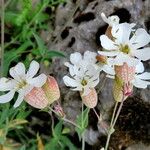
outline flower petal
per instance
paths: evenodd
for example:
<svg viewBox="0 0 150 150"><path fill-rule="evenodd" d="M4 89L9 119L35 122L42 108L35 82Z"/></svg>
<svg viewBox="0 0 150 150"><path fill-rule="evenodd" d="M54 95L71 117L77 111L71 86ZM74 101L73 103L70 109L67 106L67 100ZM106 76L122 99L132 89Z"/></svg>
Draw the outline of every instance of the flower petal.
<svg viewBox="0 0 150 150"><path fill-rule="evenodd" d="M122 23L120 24L119 24L115 26L112 27L112 31L110 32L112 32L112 36L115 38L115 42L122 44L123 43L127 44L129 40L130 35L132 30L132 28L131 24L127 23Z"/></svg>
<svg viewBox="0 0 150 150"><path fill-rule="evenodd" d="M80 53L78 52L76 52L70 55L70 62L73 64L78 64L82 59L82 57Z"/></svg>
<svg viewBox="0 0 150 150"><path fill-rule="evenodd" d="M14 105L14 108L18 107L22 102L24 98L25 94L25 90L20 90L18 96L18 97Z"/></svg>
<svg viewBox="0 0 150 150"><path fill-rule="evenodd" d="M108 74L115 75L115 73L114 68L108 65L104 65L102 69L104 69L102 70Z"/></svg>
<svg viewBox="0 0 150 150"><path fill-rule="evenodd" d="M90 80L88 86L94 88L99 82L99 78L97 78L91 81Z"/></svg>
<svg viewBox="0 0 150 150"><path fill-rule="evenodd" d="M148 85L150 85L150 82L142 80L138 78L135 78L132 82L135 87L139 88L143 88L143 89L147 88Z"/></svg>
<svg viewBox="0 0 150 150"><path fill-rule="evenodd" d="M150 59L150 47L146 47L148 48L145 48L137 50L134 51L134 55L139 59L145 61L149 59Z"/></svg>
<svg viewBox="0 0 150 150"><path fill-rule="evenodd" d="M27 74L27 78L31 78L35 76L37 73L39 69L39 63L33 60L30 64L29 70L28 70Z"/></svg>
<svg viewBox="0 0 150 150"><path fill-rule="evenodd" d="M104 49L109 50L117 50L118 48L118 47L114 45L116 44L105 35L101 35L100 38L101 44Z"/></svg>
<svg viewBox="0 0 150 150"><path fill-rule="evenodd" d="M109 51L111 52L103 51L98 51L99 54L104 56L108 56L113 57L111 56L116 56L121 52L115 51Z"/></svg>
<svg viewBox="0 0 150 150"><path fill-rule="evenodd" d="M11 91L7 93L8 94L2 95L0 97L0 103L6 103L12 100L14 96L15 92L14 90Z"/></svg>
<svg viewBox="0 0 150 150"><path fill-rule="evenodd" d="M40 74L40 75L34 78L30 79L27 80L28 84L29 84L35 87L42 87L45 83L47 79L47 76L44 74Z"/></svg>
<svg viewBox="0 0 150 150"><path fill-rule="evenodd" d="M96 59L97 53L88 51L87 50L84 54L83 58L84 60L89 62L90 63L96 63L97 60Z"/></svg>
<svg viewBox="0 0 150 150"><path fill-rule="evenodd" d="M24 64L20 62L21 63L19 63L14 67L10 68L9 74L10 72L10 74L15 80L20 81L21 79L21 78L25 77L25 68Z"/></svg>
<svg viewBox="0 0 150 150"><path fill-rule="evenodd" d="M116 16L111 16L107 18L105 14L103 13L101 13L101 16L104 22L106 22L106 23L110 25L108 26L111 26L119 24L119 19L120 21L119 17L115 15Z"/></svg>
<svg viewBox="0 0 150 150"><path fill-rule="evenodd" d="M146 45L150 42L150 35L147 33L145 29L141 28L137 29L136 31L130 40L130 42L134 47L136 49L140 48Z"/></svg>
<svg viewBox="0 0 150 150"><path fill-rule="evenodd" d="M13 81L13 80L8 79L4 77L0 79L0 91L8 91L13 89L15 85Z"/></svg>
<svg viewBox="0 0 150 150"><path fill-rule="evenodd" d="M147 80L149 80L150 78L150 73L149 72L145 72L139 75L136 76L140 79Z"/></svg>
<svg viewBox="0 0 150 150"><path fill-rule="evenodd" d="M78 87L79 86L79 82L78 84L77 81L67 76L64 76L63 79L66 86L74 87Z"/></svg>
<svg viewBox="0 0 150 150"><path fill-rule="evenodd" d="M136 66L139 62L139 60L135 58L133 58L125 54L121 53L118 55L117 56L114 60L114 64L117 65L124 65L122 64L126 62L129 66Z"/></svg>
<svg viewBox="0 0 150 150"><path fill-rule="evenodd" d="M142 62L139 62L136 66L136 73L140 73L144 72L144 66Z"/></svg>

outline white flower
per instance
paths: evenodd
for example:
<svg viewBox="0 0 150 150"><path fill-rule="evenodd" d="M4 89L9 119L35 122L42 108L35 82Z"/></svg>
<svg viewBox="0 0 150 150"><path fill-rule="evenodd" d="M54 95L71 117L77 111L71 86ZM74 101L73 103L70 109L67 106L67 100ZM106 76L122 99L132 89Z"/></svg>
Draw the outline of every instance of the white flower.
<svg viewBox="0 0 150 150"><path fill-rule="evenodd" d="M150 42L150 36L146 31L146 30L141 28L137 29L133 34L133 28L134 24L123 23L112 27L111 33L114 40L109 39L106 35L101 35L100 38L101 44L105 51L99 51L100 56L101 55L108 56L114 58L114 65L123 65L124 61L125 62L130 66L136 66L139 62L141 60L145 61L149 59L150 59L150 47L142 48Z"/></svg>
<svg viewBox="0 0 150 150"><path fill-rule="evenodd" d="M115 25L118 25L120 20L118 16L114 15L115 16L111 16L107 18L105 14L103 13L101 13L101 16L104 22L105 22L110 25L108 26L112 26L111 27Z"/></svg>
<svg viewBox="0 0 150 150"><path fill-rule="evenodd" d="M99 82L99 71L97 70L91 65L92 66L86 66L86 68L81 66L80 68L75 67L77 66L72 66L71 69L73 71L73 75L72 77L66 76L63 77L64 83L67 85L65 86L73 87L72 91L73 90L75 91L79 91L83 92L83 95L88 95L90 91L90 89L95 87Z"/></svg>
<svg viewBox="0 0 150 150"><path fill-rule="evenodd" d="M97 54L93 52L87 51L86 51L83 56L82 58L82 55L80 53L76 52L72 54L71 53L70 60L71 63L67 62L64 64L69 68L70 76L72 77L66 76L65 75L63 79L66 86L73 87L73 89L71 90L79 91L83 92L83 95L88 95L90 91L90 89L95 87L98 83L99 81L99 77L100 69L96 63L97 62L96 57Z"/></svg>
<svg viewBox="0 0 150 150"><path fill-rule="evenodd" d="M5 103L11 101L14 96L15 92L18 92L18 97L14 105L15 108L19 106L23 100L26 95L35 87L41 87L45 83L47 78L45 74L42 74L36 77L34 77L37 73L39 69L39 65L36 61L32 61L30 65L29 69L26 74L25 69L25 67L23 63L19 63L14 67L11 68L9 72L13 79L8 79L4 77L0 79L0 91L10 91L4 95L1 95L0 98L0 103Z"/></svg>
<svg viewBox="0 0 150 150"><path fill-rule="evenodd" d="M77 69L81 67L81 65L83 69L85 66L85 70L86 69L88 65L94 65L92 66L96 68L94 69L98 69L99 68L97 64L95 63L97 63L97 59L96 58L97 54L93 52L87 51L86 51L83 56L78 52L76 52L70 55L70 62L65 62L65 66L69 67L69 71L71 76L75 75L74 74L74 70L75 68ZM74 69L73 66L76 66Z"/></svg>
<svg viewBox="0 0 150 150"><path fill-rule="evenodd" d="M111 58L107 58L106 56L98 55L97 57L98 63L99 61L98 65L100 69L109 75L115 75L115 72L113 64L113 59Z"/></svg>
<svg viewBox="0 0 150 150"><path fill-rule="evenodd" d="M150 80L150 73L148 72L144 72L143 74L144 68L144 67L142 63L139 63L136 67L136 73L133 81L132 82L133 85L138 88L143 88L143 89L147 88L148 85L150 85L150 81L146 81L149 80Z"/></svg>

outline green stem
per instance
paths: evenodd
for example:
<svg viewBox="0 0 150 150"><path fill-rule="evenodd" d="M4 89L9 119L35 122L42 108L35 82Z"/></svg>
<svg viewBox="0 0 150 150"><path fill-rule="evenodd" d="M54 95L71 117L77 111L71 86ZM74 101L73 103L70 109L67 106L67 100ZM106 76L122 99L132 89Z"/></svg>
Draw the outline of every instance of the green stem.
<svg viewBox="0 0 150 150"><path fill-rule="evenodd" d="M0 72L1 70L0 74L1 78L3 76L3 72L4 62L4 15L5 11L4 6L4 0L1 0L1 67Z"/></svg>
<svg viewBox="0 0 150 150"><path fill-rule="evenodd" d="M73 125L78 128L82 128L81 127L77 125L77 124L70 120L64 117L63 119L62 117L62 120ZM50 107L49 106L50 111L51 111L57 115L58 116L59 116L57 112ZM49 112L48 112L49 114L51 113Z"/></svg>
<svg viewBox="0 0 150 150"><path fill-rule="evenodd" d="M121 102L121 103L118 110L117 109L118 103L119 102L116 102L113 113L111 121L110 128L108 134L106 143L105 148L105 150L109 149L108 148L111 136L112 135L114 131L114 127L118 118L122 108L124 100L124 95ZM116 109L117 110L117 114L116 111Z"/></svg>
<svg viewBox="0 0 150 150"><path fill-rule="evenodd" d="M122 100L118 110L115 118L112 126L114 127L118 118L122 108L124 100L124 97L123 100Z"/></svg>
<svg viewBox="0 0 150 150"><path fill-rule="evenodd" d="M85 142L84 131L82 134L82 150L85 150ZM84 128L83 120L84 122L83 118L84 120L83 116L84 108L84 104L82 102L82 128Z"/></svg>
<svg viewBox="0 0 150 150"><path fill-rule="evenodd" d="M32 19L27 25L29 29L30 25L31 26L35 19L41 12L42 10L43 12L43 10L47 5L49 3L47 3L43 5ZM16 41L20 36L22 32L20 32L17 36L13 38L10 42L5 45L5 49L6 48Z"/></svg>
<svg viewBox="0 0 150 150"><path fill-rule="evenodd" d="M118 102L116 102L115 105L112 117L110 126L112 126L114 119L117 108L118 104Z"/></svg>
<svg viewBox="0 0 150 150"><path fill-rule="evenodd" d="M84 132L82 135L82 150L85 150L85 141Z"/></svg>
<svg viewBox="0 0 150 150"><path fill-rule="evenodd" d="M5 4L4 7L6 8L12 0L8 0Z"/></svg>

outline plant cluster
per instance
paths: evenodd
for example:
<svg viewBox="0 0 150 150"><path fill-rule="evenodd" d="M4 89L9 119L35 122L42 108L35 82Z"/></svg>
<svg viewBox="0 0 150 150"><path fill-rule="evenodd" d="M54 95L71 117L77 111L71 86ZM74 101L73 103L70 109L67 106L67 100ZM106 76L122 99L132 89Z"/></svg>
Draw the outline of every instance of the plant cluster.
<svg viewBox="0 0 150 150"><path fill-rule="evenodd" d="M78 91L82 100L82 110L80 115L76 117L76 122L69 120L65 114L59 102L60 93L59 86L54 77L43 74L43 73L35 77L39 69L39 64L37 61L33 60L30 64L28 71L26 71L24 64L20 62L15 66L10 68L9 73L12 78L8 77L9 78L4 77L0 78L0 89L3 93L0 97L0 103L5 103L9 102L18 94L17 100L15 101L14 108L17 110L22 107L23 100L33 107L43 110L49 113L52 119L52 137L50 142L45 147L45 149L50 149L54 150L60 147L64 150L67 146L70 150L77 149L72 143L68 137L64 134L63 121L74 125L74 126L79 138L82 142L82 150L85 150L85 132L88 125L88 116L90 109L93 109L99 121L102 121L102 117L98 115L94 108L95 108L98 102L98 95L95 87L98 86L100 87L99 83L101 74L104 73L106 78L111 78L114 82L113 89L112 89L114 97L115 103L114 111L112 117L109 127L106 129L107 133L107 139L105 147L101 148L101 150L107 150L111 136L115 130L114 127L122 108L124 102L133 92L133 87L142 88L146 88L150 83L150 72L144 72L144 68L143 61L150 59L150 47L145 47L150 41L150 36L144 28L135 29L135 24L123 23L119 23L119 16L111 16L107 18L103 12L101 15L104 21L109 25L104 35L99 36L103 49L96 53L94 52L86 51L83 55L78 52L75 52L70 55L70 61L64 64L69 70L68 74L63 77L64 84L68 87L71 87L73 91ZM13 58L9 58L9 62L4 62L9 66L5 67L8 69L10 64L18 55L14 58L14 53L22 51L28 47L32 48L31 53L41 57L35 60L43 60L50 58L54 52L48 51L44 44L38 35L35 26L38 26L38 29L44 28L42 24L43 18L46 19L46 15L40 12L51 2L49 0L45 0L35 7L32 14L30 16L28 10L31 9L31 1L27 0L23 2L24 9L19 15L17 14L8 13L6 19L6 23L12 20L10 16L14 14L13 24L17 27L18 33L15 39L19 39L19 44L15 43L20 48L9 50L5 53L6 61L8 56ZM1 143L2 146L6 145L7 139L7 132L13 128L17 128L22 124L26 123L26 120L19 120L18 115L25 119L27 113L15 111L7 104L7 109L2 111L5 117L2 117L2 119L8 116L12 120L1 121L3 125L0 134L2 138ZM53 115L54 114L61 120L54 128ZM44 149L40 136L37 136L38 144L39 149ZM14 40L5 45L9 49L14 41ZM7 114L8 109L9 109L15 112ZM63 55L56 51L55 55ZM27 41L23 37L28 37ZM25 149L24 145L21 149ZM38 14L36 9L39 9ZM33 42L33 37L36 42ZM40 17L37 15L43 15ZM86 107L84 110L84 104ZM3 126L5 122L6 126ZM27 25L22 26L23 24Z"/></svg>

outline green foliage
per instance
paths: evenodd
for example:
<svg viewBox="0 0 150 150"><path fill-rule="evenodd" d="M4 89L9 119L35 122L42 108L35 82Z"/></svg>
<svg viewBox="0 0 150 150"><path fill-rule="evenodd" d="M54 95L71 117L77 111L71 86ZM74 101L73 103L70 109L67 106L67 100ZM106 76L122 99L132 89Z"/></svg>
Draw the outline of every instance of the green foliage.
<svg viewBox="0 0 150 150"><path fill-rule="evenodd" d="M18 129L22 129L22 125L28 123L28 120L27 122L26 118L30 113L32 111L28 111L27 112L25 104L20 107L16 109L14 109L9 103L7 104L0 105L0 134L1 132L0 137L0 144L3 144L6 140L6 138L10 131Z"/></svg>
<svg viewBox="0 0 150 150"><path fill-rule="evenodd" d="M66 135L62 133L64 132L62 132L63 130L63 121L60 121L55 127L53 131L53 137L51 137L50 142L46 144L45 149L46 150L51 150L49 149L56 150L54 149L65 150L67 148L69 148L69 150L77 150L77 149Z"/></svg>
<svg viewBox="0 0 150 150"><path fill-rule="evenodd" d="M49 23L50 25L53 20L53 12L50 14L46 13L46 8L50 8L49 9L53 8L59 4L64 2L64 0L44 0L36 2L36 0L34 5L32 0L22 0L24 1L17 0L13 0L9 3L8 7L5 12L5 24L8 26L5 26L5 34L9 34L10 40L6 39L5 46L4 64L5 66L4 73L2 74L7 75L9 67L10 67L12 62L16 62L21 61L27 64L33 59L43 62L46 60L47 61L51 62L52 58L55 57L64 57L64 53L57 51L59 50L52 51L54 50L49 50L45 43L45 42L40 36L41 31L46 29L49 34L53 28L49 28Z"/></svg>
<svg viewBox="0 0 150 150"><path fill-rule="evenodd" d="M76 124L81 128L77 128L77 126L75 129L78 134L80 141L83 133L84 134L86 127L87 129L88 123L88 118L89 108L87 108L78 116L77 117Z"/></svg>

